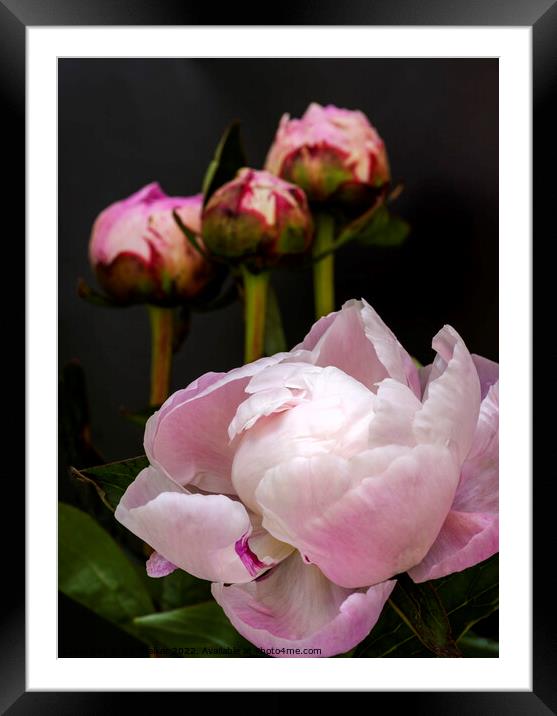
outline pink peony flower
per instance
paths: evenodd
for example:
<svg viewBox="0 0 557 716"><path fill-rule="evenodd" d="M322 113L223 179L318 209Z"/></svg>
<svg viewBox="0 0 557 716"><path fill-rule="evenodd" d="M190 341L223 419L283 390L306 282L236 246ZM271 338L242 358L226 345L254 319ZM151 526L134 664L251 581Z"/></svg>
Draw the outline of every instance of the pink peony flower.
<svg viewBox="0 0 557 716"><path fill-rule="evenodd" d="M230 258L257 257L265 263L273 263L285 255L302 253L309 247L312 238L313 226L304 192L298 187L288 183L267 172L245 168L240 170L235 178L221 187L212 195L203 212L203 238L208 249L213 254Z"/></svg>
<svg viewBox="0 0 557 716"><path fill-rule="evenodd" d="M324 201L335 198L343 203L350 203L363 199L370 189L375 189L386 184L390 178L389 166L384 143L363 112L341 109L331 105L324 107L312 102L301 119L290 119L288 114L283 115L276 136L267 156L265 169L302 187L311 201Z"/></svg>
<svg viewBox="0 0 557 716"><path fill-rule="evenodd" d="M212 275L212 270L208 261L192 247L174 220L172 213L175 209L185 225L199 235L201 228L202 196L182 197L168 197L157 183L151 183L126 199L112 204L99 215L94 224L89 247L90 262L102 287L115 300L123 303L144 302L159 304L172 304L182 302L199 294L206 286Z"/></svg>
<svg viewBox="0 0 557 716"><path fill-rule="evenodd" d="M456 330L447 325L432 339L437 356L433 364L419 372L409 355L366 301L353 301L317 322L303 342L289 352L265 358L223 374L207 373L186 388L175 393L147 423L144 445L151 464L128 488L116 510L117 519L156 550L146 566L151 576L162 576L177 567L213 582L212 593L238 631L258 647L268 649L319 648L323 657L339 654L357 645L373 628L400 572L409 571L415 582L440 577L476 564L497 552L498 481L497 364L470 354Z"/></svg>

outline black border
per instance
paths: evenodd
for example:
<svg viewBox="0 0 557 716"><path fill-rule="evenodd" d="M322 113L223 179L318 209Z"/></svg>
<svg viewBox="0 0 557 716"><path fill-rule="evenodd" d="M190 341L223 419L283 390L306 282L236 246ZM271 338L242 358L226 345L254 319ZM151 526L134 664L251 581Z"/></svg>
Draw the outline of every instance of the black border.
<svg viewBox="0 0 557 716"><path fill-rule="evenodd" d="M556 95L554 79L557 75L557 2L550 0L351 0L350 5L334 0L283 0L273 5L272 15L264 3L246 13L246 4L219 6L218 25L414 25L533 26L534 231L540 251L556 238L554 221L557 111L552 100ZM0 92L3 130L3 175L9 179L3 198L3 208L19 218L13 230L13 244L23 252L24 181L25 131L25 30L26 26L103 25L214 25L215 8L187 0L0 0ZM414 713L443 714L528 714L534 716L557 712L557 692L555 674L556 618L551 589L546 581L553 578L555 541L552 515L555 490L554 470L549 470L534 488L534 531L533 692L402 693L369 693L365 698L384 698L391 708L410 708ZM3 502L16 518L18 527L4 540L2 562L4 581L0 619L0 709L11 714L90 714L131 708L132 693L25 692L24 553L24 489L21 471L23 448L18 451L17 468L4 478ZM8 329L19 344L24 344L23 296L16 293L10 309ZM250 699L250 707L264 708L266 712L278 713L285 708L288 694L260 694ZM222 694L222 707L247 706L241 694ZM161 694L141 693L141 706L158 705ZM538 283L533 302L539 308L550 296L539 296L547 283ZM23 364L12 368L23 386ZM182 707L192 706L188 694L181 694ZM11 156L5 152L7 145L13 150ZM528 579L528 575L517 575L517 579Z"/></svg>

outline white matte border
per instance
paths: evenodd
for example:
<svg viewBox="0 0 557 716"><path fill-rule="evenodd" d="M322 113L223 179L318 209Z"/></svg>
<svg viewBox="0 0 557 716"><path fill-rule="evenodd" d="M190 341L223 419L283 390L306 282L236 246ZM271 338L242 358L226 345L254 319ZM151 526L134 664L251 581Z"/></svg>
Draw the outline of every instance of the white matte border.
<svg viewBox="0 0 557 716"><path fill-rule="evenodd" d="M312 689L429 690L531 690L531 355L531 28L287 27L213 27L191 28L173 27L137 27L27 28L27 538L27 690L281 690ZM499 57L500 81L500 234L500 343L501 369L500 476L501 545L500 566L500 657L496 659L375 659L372 664L365 659L171 659L57 658L57 430L54 409L57 397L57 57L89 57Z"/></svg>

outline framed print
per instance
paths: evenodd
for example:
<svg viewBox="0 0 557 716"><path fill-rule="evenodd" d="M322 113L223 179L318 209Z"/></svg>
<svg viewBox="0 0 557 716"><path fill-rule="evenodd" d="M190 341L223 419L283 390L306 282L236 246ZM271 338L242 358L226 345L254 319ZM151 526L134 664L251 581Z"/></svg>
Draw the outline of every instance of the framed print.
<svg viewBox="0 0 557 716"><path fill-rule="evenodd" d="M420 18L401 5L373 12L357 2L349 13L325 6L310 17L299 8L283 21L206 25L204 14L139 2L129 15L103 3L74 6L2 2L2 75L7 135L26 152L26 485L10 483L10 504L26 514L25 556L10 548L14 586L6 590L4 708L15 713L36 709L80 709L80 690L102 708L104 691L374 691L404 700L411 692L431 710L489 711L544 713L556 703L549 673L551 621L543 586L532 595L534 555L548 539L548 523L536 511L551 499L538 484L533 520L531 337L532 231L546 218L548 186L536 174L548 161L543 134L551 131L554 9L549 2L505 9L421 7ZM21 157L15 157L10 176L24 178ZM16 585L25 562L25 603ZM22 180L9 188L22 204ZM499 370L503 385L499 442Z"/></svg>

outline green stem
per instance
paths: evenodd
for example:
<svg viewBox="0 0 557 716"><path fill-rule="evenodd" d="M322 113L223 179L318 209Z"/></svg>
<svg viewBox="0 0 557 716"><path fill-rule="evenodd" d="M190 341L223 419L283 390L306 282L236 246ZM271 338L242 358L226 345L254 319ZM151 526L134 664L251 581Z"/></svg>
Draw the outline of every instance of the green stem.
<svg viewBox="0 0 557 716"><path fill-rule="evenodd" d="M255 274L250 272L246 267L242 266L242 276L244 289L245 321L245 348L244 355L246 364L263 356L267 297L270 273L266 271Z"/></svg>
<svg viewBox="0 0 557 716"><path fill-rule="evenodd" d="M169 394L169 390L172 359L173 330L174 318L173 309L149 305L148 309L151 331L151 373L150 406L159 406L165 401Z"/></svg>
<svg viewBox="0 0 557 716"><path fill-rule="evenodd" d="M314 287L315 315L317 319L332 312L335 308L334 287L334 253L331 252L313 264ZM316 234L313 249L313 257L318 256L331 249L334 242L334 218L327 214L319 214L316 218Z"/></svg>

